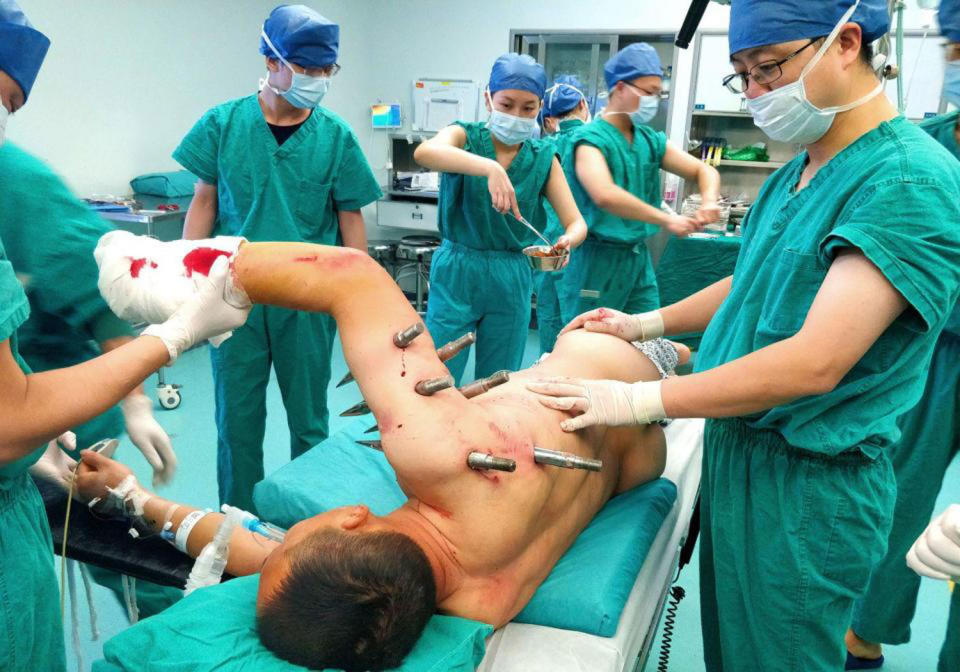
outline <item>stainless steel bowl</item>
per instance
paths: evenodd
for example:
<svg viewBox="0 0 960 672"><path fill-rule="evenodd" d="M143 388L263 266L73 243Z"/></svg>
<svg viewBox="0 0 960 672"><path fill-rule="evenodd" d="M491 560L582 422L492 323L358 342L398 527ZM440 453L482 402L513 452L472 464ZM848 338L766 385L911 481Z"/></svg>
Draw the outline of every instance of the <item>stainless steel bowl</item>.
<svg viewBox="0 0 960 672"><path fill-rule="evenodd" d="M546 256L542 256L552 252L554 248L544 245L534 245L523 249L524 255L528 258L531 268L541 271L550 272L560 270L563 266L565 261L569 256L569 251L560 255Z"/></svg>

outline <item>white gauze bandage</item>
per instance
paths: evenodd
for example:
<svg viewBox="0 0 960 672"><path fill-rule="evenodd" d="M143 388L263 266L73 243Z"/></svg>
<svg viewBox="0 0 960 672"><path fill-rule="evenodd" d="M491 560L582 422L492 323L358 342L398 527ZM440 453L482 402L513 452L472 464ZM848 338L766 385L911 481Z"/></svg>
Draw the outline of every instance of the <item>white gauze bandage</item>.
<svg viewBox="0 0 960 672"><path fill-rule="evenodd" d="M198 279L206 274L215 259L221 255L232 259L245 239L241 237L219 237L203 240L182 240L163 242L153 238L124 231L112 231L101 238L94 253L99 269L98 288L113 312L128 322L158 324L164 322L186 301L194 295ZM231 280L223 298L234 307L248 307L250 302L244 291Z"/></svg>

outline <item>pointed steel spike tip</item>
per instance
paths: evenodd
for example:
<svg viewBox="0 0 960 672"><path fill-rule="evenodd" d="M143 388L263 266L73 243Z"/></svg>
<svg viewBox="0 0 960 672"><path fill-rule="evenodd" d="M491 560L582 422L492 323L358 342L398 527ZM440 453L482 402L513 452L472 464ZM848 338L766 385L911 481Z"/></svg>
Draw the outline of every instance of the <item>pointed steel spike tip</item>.
<svg viewBox="0 0 960 672"><path fill-rule="evenodd" d="M476 339L474 332L470 332L457 339L446 344L437 350L437 354L441 362L449 361L465 348L475 343Z"/></svg>
<svg viewBox="0 0 960 672"><path fill-rule="evenodd" d="M382 446L382 442L379 440L357 440L356 443L363 446L381 451L383 450Z"/></svg>
<svg viewBox="0 0 960 672"><path fill-rule="evenodd" d="M348 372L335 387L339 388L355 380L351 372Z"/></svg>
<svg viewBox="0 0 960 672"><path fill-rule="evenodd" d="M602 470L603 465L602 460L586 458L570 453L539 448L534 446L534 459L535 463L570 469L580 469L598 472Z"/></svg>
<svg viewBox="0 0 960 672"><path fill-rule="evenodd" d="M431 396L437 392L450 388L454 385L454 378L449 375L437 378L422 380L417 383L415 387L415 391L422 396Z"/></svg>
<svg viewBox="0 0 960 672"><path fill-rule="evenodd" d="M364 434L368 434L373 433L380 430L378 424L376 424L365 430Z"/></svg>
<svg viewBox="0 0 960 672"><path fill-rule="evenodd" d="M468 454L467 464L470 468L476 470L495 470L509 472L514 472L516 468L516 463L513 459L498 457L480 452L472 452Z"/></svg>
<svg viewBox="0 0 960 672"><path fill-rule="evenodd" d="M393 338L394 345L399 348L403 349L409 346L411 342L425 331L425 327L422 322L418 322L395 334Z"/></svg>
<svg viewBox="0 0 960 672"><path fill-rule="evenodd" d="M366 401L361 401L340 414L340 417L349 417L365 415L370 413L371 411Z"/></svg>

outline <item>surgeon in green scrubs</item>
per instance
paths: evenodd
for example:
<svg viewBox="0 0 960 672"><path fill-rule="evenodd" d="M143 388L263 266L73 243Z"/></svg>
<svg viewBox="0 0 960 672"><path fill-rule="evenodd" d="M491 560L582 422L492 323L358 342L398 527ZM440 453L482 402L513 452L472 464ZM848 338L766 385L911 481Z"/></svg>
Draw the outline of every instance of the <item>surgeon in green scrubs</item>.
<svg viewBox="0 0 960 672"><path fill-rule="evenodd" d="M541 233L546 227L545 203L549 201L557 216L559 237L553 239L555 252L569 251L580 245L586 234L586 226L576 206L551 141L532 139L546 86L545 71L530 56L511 53L500 56L493 65L485 97L489 118L486 122L458 122L417 147L413 158L421 165L440 172L439 228L443 241L432 260L426 325L437 343L449 342L473 330L476 334L476 379L503 369L516 370L521 366L530 320L532 293L531 268L522 251L527 246L543 244L537 236L517 220L522 217ZM465 350L446 364L459 383L465 369L469 351Z"/></svg>
<svg viewBox="0 0 960 672"><path fill-rule="evenodd" d="M646 240L662 228L681 237L694 232L718 218L719 176L716 170L669 143L664 134L647 126L659 110L663 70L656 50L648 44L637 43L626 46L606 62L603 70L610 97L602 116L576 133L562 158L567 176L590 231L580 254L573 258L557 285L564 322L582 312L602 306L633 313L653 310L659 307L659 293ZM703 201L701 209L691 218L661 211L660 168L698 183Z"/></svg>
<svg viewBox="0 0 960 672"><path fill-rule="evenodd" d="M223 294L228 275L223 272L194 299L183 306L166 324L151 326L150 332L95 358L72 367L33 374L19 354L17 329L29 319L31 305L0 240L0 531L0 665L5 670L65 671L64 645L50 530L41 498L27 471L42 462L47 475L62 484L69 480L73 463L58 448L70 444L67 430L100 415L131 393L146 377L195 342L228 331L242 323L249 311L224 305ZM50 41L31 26L14 0L0 0L0 146L4 140L8 118L26 104ZM16 195L16 175L0 173L0 214L6 216ZM45 202L50 181L37 180L33 196L39 202Z"/></svg>
<svg viewBox="0 0 960 672"><path fill-rule="evenodd" d="M573 432L593 424L620 425L653 422L662 418L705 417L700 550L701 617L706 670L840 670L846 662L844 635L873 568L885 552L897 495L889 452L901 437L897 419L921 399L934 347L960 294L960 165L944 147L897 113L882 94L868 45L890 28L885 0L732 0L729 39L734 72L724 81L733 91L744 93L755 124L776 141L801 144L804 151L768 179L746 217L742 250L733 275L669 307L635 316L599 308L568 324L636 340L706 329L692 375L630 385L611 381L540 381L529 385L547 405L569 412L562 428Z"/></svg>
<svg viewBox="0 0 960 672"><path fill-rule="evenodd" d="M904 557L918 535L929 523L946 470L960 449L960 305L955 305L935 347L923 395L918 405L900 418L901 439L889 450L898 486L897 500L887 554L874 570L867 593L856 605L853 622L846 639L849 654L848 669L875 669L883 664L881 644L901 644L911 640L911 622L916 609L920 578L905 565ZM944 97L955 105L960 105L960 0L942 0L939 10L941 33L948 38ZM956 111L921 121L920 126L959 160L960 154L958 115ZM947 629L948 639L955 640L954 647L960 647L960 624L953 630ZM960 656L952 663L960 670Z"/></svg>
<svg viewBox="0 0 960 672"><path fill-rule="evenodd" d="M556 78L553 85L546 90L543 102L543 129L554 144L556 153L562 160L576 131L589 121L590 113L581 82L574 75L561 75ZM557 289L557 283L564 271L534 274L534 290L536 295L537 319L541 354L551 352L563 323ZM545 206L547 225L543 234L552 241L564 233L555 211L547 202Z"/></svg>
<svg viewBox="0 0 960 672"><path fill-rule="evenodd" d="M366 252L366 237L361 208L377 200L382 193L350 127L335 114L318 106L338 69L339 27L304 5L282 5L273 10L262 27L260 45L269 72L258 93L217 105L200 119L175 150L174 159L200 178L185 223L184 238L201 239L216 235L243 236L252 241L300 241L331 245L340 243ZM327 438L329 430L327 395L335 326L330 316L256 305L247 324L219 349L211 349L218 434L218 478L220 501L254 512L253 486L263 478L263 444L266 414L266 389L273 366L286 410L292 459Z"/></svg>

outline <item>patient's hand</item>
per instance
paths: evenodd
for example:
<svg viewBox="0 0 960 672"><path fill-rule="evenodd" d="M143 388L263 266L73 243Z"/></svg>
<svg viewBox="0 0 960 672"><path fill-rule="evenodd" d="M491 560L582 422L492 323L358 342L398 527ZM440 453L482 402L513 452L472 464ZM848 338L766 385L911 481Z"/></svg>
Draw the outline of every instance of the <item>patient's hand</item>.
<svg viewBox="0 0 960 672"><path fill-rule="evenodd" d="M81 463L76 478L77 495L80 500L86 503L96 498L107 498L107 487L114 488L128 476L132 474L131 470L123 464L93 451L86 450L81 453Z"/></svg>

